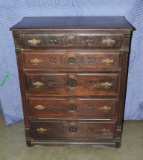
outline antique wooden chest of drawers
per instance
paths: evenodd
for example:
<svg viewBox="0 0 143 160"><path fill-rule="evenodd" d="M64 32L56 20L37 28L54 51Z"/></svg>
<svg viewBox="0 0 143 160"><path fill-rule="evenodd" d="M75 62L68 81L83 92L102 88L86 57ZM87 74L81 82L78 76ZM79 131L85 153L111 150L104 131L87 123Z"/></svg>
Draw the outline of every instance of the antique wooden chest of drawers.
<svg viewBox="0 0 143 160"><path fill-rule="evenodd" d="M127 72L129 52L130 43L133 27L126 21L124 17L32 17L25 18L17 24L11 28L13 34L17 59L23 107L25 125L26 141L28 146L39 145L52 145L87 144L102 145L120 147L123 124L123 118L126 87Z"/></svg>

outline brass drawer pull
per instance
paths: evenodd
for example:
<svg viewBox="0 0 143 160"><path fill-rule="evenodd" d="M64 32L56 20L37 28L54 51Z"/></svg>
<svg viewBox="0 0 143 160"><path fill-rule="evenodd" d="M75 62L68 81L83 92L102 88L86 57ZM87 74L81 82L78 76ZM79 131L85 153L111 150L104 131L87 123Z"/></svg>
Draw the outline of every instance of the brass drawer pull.
<svg viewBox="0 0 143 160"><path fill-rule="evenodd" d="M74 39L69 39L68 42L69 45L75 45L75 43L76 43Z"/></svg>
<svg viewBox="0 0 143 160"><path fill-rule="evenodd" d="M48 130L44 128L39 128L37 129L36 129L38 133L44 133Z"/></svg>
<svg viewBox="0 0 143 160"><path fill-rule="evenodd" d="M105 112L109 112L111 109L111 107L105 106L101 107L100 106L100 110L101 110Z"/></svg>
<svg viewBox="0 0 143 160"><path fill-rule="evenodd" d="M39 87L43 86L43 82L36 81L38 82L34 82L32 83L35 88L39 88Z"/></svg>
<svg viewBox="0 0 143 160"><path fill-rule="evenodd" d="M31 46L35 46L39 44L40 42L41 44L41 40L33 39L32 40L28 40L28 42Z"/></svg>
<svg viewBox="0 0 143 160"><path fill-rule="evenodd" d="M106 65L110 65L114 62L113 59L107 59L109 58L102 60L102 63L105 63Z"/></svg>
<svg viewBox="0 0 143 160"><path fill-rule="evenodd" d="M101 131L102 134L111 132L107 129L103 128Z"/></svg>
<svg viewBox="0 0 143 160"><path fill-rule="evenodd" d="M45 108L45 106L41 105L36 105L35 108L37 110L44 110Z"/></svg>
<svg viewBox="0 0 143 160"><path fill-rule="evenodd" d="M77 105L73 104L71 104L68 106L68 110L72 112L75 112L77 109Z"/></svg>
<svg viewBox="0 0 143 160"><path fill-rule="evenodd" d="M69 57L68 59L68 63L71 64L75 63L75 58L73 57Z"/></svg>
<svg viewBox="0 0 143 160"><path fill-rule="evenodd" d="M71 74L70 73L69 78L73 79L74 77L75 79L75 75Z"/></svg>
<svg viewBox="0 0 143 160"><path fill-rule="evenodd" d="M75 122L71 122L70 125L75 126L77 124Z"/></svg>
<svg viewBox="0 0 143 160"><path fill-rule="evenodd" d="M74 35L70 35L69 34L68 39L74 39L75 38Z"/></svg>
<svg viewBox="0 0 143 160"><path fill-rule="evenodd" d="M76 100L72 99L71 98L70 103L74 103L75 101Z"/></svg>
<svg viewBox="0 0 143 160"><path fill-rule="evenodd" d="M43 61L40 59L34 58L36 59L31 59L30 61L33 65L37 65Z"/></svg>
<svg viewBox="0 0 143 160"><path fill-rule="evenodd" d="M101 87L106 89L110 89L113 85L113 83L105 82L106 83L101 83Z"/></svg>
<svg viewBox="0 0 143 160"><path fill-rule="evenodd" d="M115 40L111 39L105 39L107 40L103 40L103 43L107 44L105 45L108 46L113 46L111 45L115 44Z"/></svg>
<svg viewBox="0 0 143 160"><path fill-rule="evenodd" d="M73 35L69 35L68 38L68 44L71 45L75 45L76 41L75 42L75 37Z"/></svg>
<svg viewBox="0 0 143 160"><path fill-rule="evenodd" d="M76 80L72 79L69 79L67 83L68 86L72 88L76 87L77 85L77 84Z"/></svg>

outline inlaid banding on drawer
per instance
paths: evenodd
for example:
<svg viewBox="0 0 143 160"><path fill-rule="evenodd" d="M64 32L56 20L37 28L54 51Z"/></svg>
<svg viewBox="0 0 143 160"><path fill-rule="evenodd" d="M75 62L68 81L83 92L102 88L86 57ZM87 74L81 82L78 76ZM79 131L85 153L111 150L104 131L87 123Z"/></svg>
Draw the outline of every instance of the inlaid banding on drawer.
<svg viewBox="0 0 143 160"><path fill-rule="evenodd" d="M63 121L50 121L46 120L48 121L31 121L31 126L30 130L32 137L32 138L36 139L41 138L51 139L55 138L60 139L70 139L74 138L79 139L90 140L90 139L94 140L113 139L115 135L115 122L113 121L95 121L91 120L85 121L86 120L74 121L76 120L70 121L71 120Z"/></svg>
<svg viewBox="0 0 143 160"><path fill-rule="evenodd" d="M110 34L112 33L99 34L93 33L95 34L75 34L71 33L53 34L48 34L44 33L46 34L22 34L21 36L22 44L23 48L51 48L62 47L66 48L70 47L71 48L78 47L82 47L103 48L120 48L121 46L122 38L122 34Z"/></svg>
<svg viewBox="0 0 143 160"><path fill-rule="evenodd" d="M97 52L89 50L81 51L72 51L74 50L68 51L56 51L52 50L50 51L42 51L30 52L26 51L22 53L24 53L24 65L26 69L45 69L43 68L50 69L54 69L58 70L65 69L65 70L70 69L78 69L87 70L103 69L107 70L114 69L119 69L119 56L120 52L111 51L105 52Z"/></svg>
<svg viewBox="0 0 143 160"><path fill-rule="evenodd" d="M47 118L45 117L54 118L58 118L63 117L67 118L69 117L74 118L72 117L78 118L76 117L87 118L108 118L115 117L116 115L117 103L117 99L108 99L84 98L39 98L35 97L35 98L28 97L28 109L30 114L29 116L33 118Z"/></svg>
<svg viewBox="0 0 143 160"><path fill-rule="evenodd" d="M119 79L119 75L114 73L115 74L103 74L97 73L99 74L93 73L67 73L47 73L39 74L33 73L35 74L26 74L27 87L27 91L30 93L39 94L50 94L54 95L59 96L66 94L71 95L117 95L119 86L118 83Z"/></svg>

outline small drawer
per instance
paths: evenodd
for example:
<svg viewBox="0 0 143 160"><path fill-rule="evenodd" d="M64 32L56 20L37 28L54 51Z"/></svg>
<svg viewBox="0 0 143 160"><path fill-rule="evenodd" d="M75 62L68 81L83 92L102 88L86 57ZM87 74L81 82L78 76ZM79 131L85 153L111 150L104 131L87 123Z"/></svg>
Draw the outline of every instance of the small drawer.
<svg viewBox="0 0 143 160"><path fill-rule="evenodd" d="M74 34L73 32L69 33L62 33L61 31L61 34L50 34L45 33L41 34L21 34L21 36L22 44L23 48L51 48L68 47L72 48L79 47L85 48L89 47L94 48L120 48L122 44L122 34L118 34L104 33L99 34L94 33L92 34L78 33Z"/></svg>
<svg viewBox="0 0 143 160"><path fill-rule="evenodd" d="M113 121L102 121L84 120L78 121L72 120L74 121L69 120L65 121L60 120L58 121L51 120L48 120L44 121L31 121L30 124L30 129L31 137L35 139L58 139L62 139L66 140L67 139L88 140L109 140L114 139L115 135L115 122Z"/></svg>
<svg viewBox="0 0 143 160"><path fill-rule="evenodd" d="M53 98L33 97L28 97L28 104L29 116L32 118L62 118L60 117L69 118L112 118L116 116L117 103L117 99L109 99L85 98Z"/></svg>
<svg viewBox="0 0 143 160"><path fill-rule="evenodd" d="M83 70L102 70L100 69L109 70L115 70L119 69L120 65L119 64L119 56L120 52L112 51L108 52L102 51L99 52L90 50L77 51L71 50L61 50L56 51L52 50L50 51L38 51L34 52L26 51L23 52L24 58L24 65L26 69L42 69L55 70L53 69L60 70L76 70L74 69Z"/></svg>
<svg viewBox="0 0 143 160"><path fill-rule="evenodd" d="M39 74L34 73L28 74L27 72L26 77L27 86L27 90L29 93L38 94L47 94L59 96L70 95L95 95L104 95L108 96L113 95L118 95L118 91L119 85L118 83L119 79L119 75L114 73L113 74L109 74L83 73L47 73Z"/></svg>

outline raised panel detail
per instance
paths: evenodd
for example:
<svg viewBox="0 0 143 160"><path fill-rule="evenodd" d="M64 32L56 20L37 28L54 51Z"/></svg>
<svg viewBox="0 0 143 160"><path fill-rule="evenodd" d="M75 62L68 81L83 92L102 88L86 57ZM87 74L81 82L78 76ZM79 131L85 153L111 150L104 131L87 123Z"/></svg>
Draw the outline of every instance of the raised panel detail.
<svg viewBox="0 0 143 160"><path fill-rule="evenodd" d="M118 99L114 98L107 99L105 98L73 98L69 97L65 98L56 98L52 97L50 98L46 97L46 98L41 97L43 98L37 97L39 98L33 97L28 97L28 107L30 114L31 118L48 118L46 117L53 118L58 118L62 117L69 118L80 118L78 117L85 118L107 118L116 117L117 111L117 105Z"/></svg>

